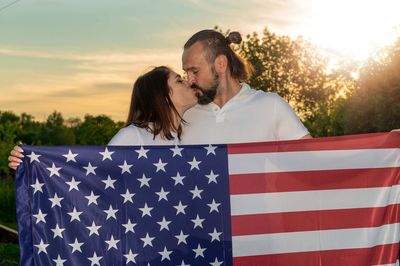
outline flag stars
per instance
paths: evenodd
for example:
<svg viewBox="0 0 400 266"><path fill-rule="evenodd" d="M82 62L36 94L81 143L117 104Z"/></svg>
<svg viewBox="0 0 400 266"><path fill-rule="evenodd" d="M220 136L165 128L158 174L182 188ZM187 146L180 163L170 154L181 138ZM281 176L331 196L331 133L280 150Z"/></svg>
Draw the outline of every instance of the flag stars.
<svg viewBox="0 0 400 266"><path fill-rule="evenodd" d="M89 231L89 236L92 236L90 235L95 234L99 236L99 232L98 231L101 227L102 226L97 226L94 221L93 221L91 226L86 227Z"/></svg>
<svg viewBox="0 0 400 266"><path fill-rule="evenodd" d="M33 195L34 194L39 191L40 192L42 192L43 194L42 186L44 186L44 183L40 183L38 179L37 178L35 184L31 185L32 189L33 187L34 189Z"/></svg>
<svg viewBox="0 0 400 266"><path fill-rule="evenodd" d="M60 228L58 224L55 225L57 226L53 229L50 230L53 232L54 235L53 238L54 240L57 237L61 237L59 238L63 239L62 233L65 229L64 228Z"/></svg>
<svg viewBox="0 0 400 266"><path fill-rule="evenodd" d="M117 166L121 168L121 174L127 173L126 172L131 174L130 168L134 165L127 164L126 160L125 159L123 165L119 165Z"/></svg>
<svg viewBox="0 0 400 266"><path fill-rule="evenodd" d="M70 149L69 148L68 154L64 154L62 155L66 158L66 162L67 162L71 161L76 162L76 161L75 157L79 154L76 154L72 153Z"/></svg>
<svg viewBox="0 0 400 266"><path fill-rule="evenodd" d="M200 244L197 245L199 246L195 249L191 249L195 252L195 258L199 257L200 256L204 258L204 250L205 252L206 248L201 248Z"/></svg>
<svg viewBox="0 0 400 266"><path fill-rule="evenodd" d="M216 155L215 150L216 148L217 150L217 146L212 146L211 144L206 147L203 148L207 150L207 152L206 156L208 156L210 154Z"/></svg>
<svg viewBox="0 0 400 266"><path fill-rule="evenodd" d="M45 213L41 213L43 212L39 209L38 213L34 215L33 215L36 219L36 224L38 224L40 222L46 223L45 218L48 215Z"/></svg>
<svg viewBox="0 0 400 266"><path fill-rule="evenodd" d="M218 205L222 205L220 203L216 203L214 199L213 198L212 203L208 204L207 204L210 208L210 213L214 211L218 213L219 213L218 207L220 206Z"/></svg>
<svg viewBox="0 0 400 266"><path fill-rule="evenodd" d="M67 214L71 216L71 218L70 222L74 221L75 220L80 221L80 217L79 217L82 213L83 212L78 212L75 207L74 207L72 212L70 212Z"/></svg>
<svg viewBox="0 0 400 266"><path fill-rule="evenodd" d="M58 172L63 168L59 167L56 167L54 163L52 163L52 167L46 168L46 169L50 171L50 176L51 178L54 174L55 175L60 177L60 173Z"/></svg>
<svg viewBox="0 0 400 266"><path fill-rule="evenodd" d="M140 188L144 186L150 187L149 182L151 179L152 178L148 178L144 175L146 174L143 174L142 177L143 178L137 179L140 183Z"/></svg>
<svg viewBox="0 0 400 266"><path fill-rule="evenodd" d="M181 176L179 172L177 172L177 175L173 177L170 177L175 181L174 186L176 186L178 184L184 185L183 180L185 177L186 176Z"/></svg>
<svg viewBox="0 0 400 266"><path fill-rule="evenodd" d="M157 222L160 226L160 231L162 231L164 229L168 231L169 231L169 225L171 222L172 221L167 221L164 216L162 220L163 221Z"/></svg>
<svg viewBox="0 0 400 266"><path fill-rule="evenodd" d="M117 180L116 179L112 179L110 176L109 174L106 180L102 180L102 181L105 185L105 189L110 188L115 189L114 184Z"/></svg>
<svg viewBox="0 0 400 266"><path fill-rule="evenodd" d="M170 257L170 253L171 255L172 251L168 251L166 247L167 246L165 246L163 251L159 252L158 252L162 257L161 256L161 261L166 260L164 259L171 260Z"/></svg>
<svg viewBox="0 0 400 266"><path fill-rule="evenodd" d="M170 149L173 153L172 157L178 156L182 157L181 151L182 153L183 148L179 148L176 144L174 148L170 148Z"/></svg>
<svg viewBox="0 0 400 266"><path fill-rule="evenodd" d="M95 266L96 265L100 266L100 260L104 257L100 256L97 256L96 252L95 251L92 257L88 257L88 260L92 261L91 262L91 266Z"/></svg>
<svg viewBox="0 0 400 266"><path fill-rule="evenodd" d="M120 242L120 240L115 240L113 236L113 234L110 239L110 240L105 241L108 245L108 249L106 250L110 250L112 248L116 249L117 250L118 250L117 245L118 242Z"/></svg>
<svg viewBox="0 0 400 266"><path fill-rule="evenodd" d="M167 191L164 191L163 187L162 186L160 192L155 192L159 197L158 201L161 201L163 199L166 201L168 201L167 195L171 192Z"/></svg>
<svg viewBox="0 0 400 266"><path fill-rule="evenodd" d="M156 237L150 237L148 233L145 234L147 235L143 238L139 238L144 242L143 244L143 248L147 246L148 245L152 247L153 247L152 242L155 238Z"/></svg>
<svg viewBox="0 0 400 266"><path fill-rule="evenodd" d="M78 242L77 238L75 238L75 242L73 243L69 243L68 246L69 244L72 248L71 254L72 253L73 253L77 251L81 252L82 254L81 246L85 243L81 242Z"/></svg>
<svg viewBox="0 0 400 266"><path fill-rule="evenodd" d="M139 158L143 157L147 159L148 158L147 156L147 151L148 153L149 149L144 149L144 148L142 145L141 148L139 150L135 150L136 153L138 153L138 158L136 159L141 159Z"/></svg>
<svg viewBox="0 0 400 266"><path fill-rule="evenodd" d="M88 207L91 203L92 204L98 205L97 200L100 196L98 195L94 195L93 191L90 192L92 193L88 196L85 196L85 197L88 201Z"/></svg>
<svg viewBox="0 0 400 266"><path fill-rule="evenodd" d="M136 223L131 223L130 219L127 220L129 221L125 224L123 224L121 225L125 227L125 234L127 234L129 232L135 233L134 228L136 225Z"/></svg>
<svg viewBox="0 0 400 266"><path fill-rule="evenodd" d="M217 256L214 261L215 262L211 262L210 265L213 266L219 266L223 264L223 261L219 261L217 258Z"/></svg>
<svg viewBox="0 0 400 266"><path fill-rule="evenodd" d="M56 264L56 266L63 266L65 261L66 261L66 259L62 259L59 254L57 258L58 259L53 259L53 260Z"/></svg>
<svg viewBox="0 0 400 266"><path fill-rule="evenodd" d="M153 207L148 207L146 202L143 208L139 208L140 211L142 211L142 217L146 216L147 215L151 217L151 209L152 211Z"/></svg>
<svg viewBox="0 0 400 266"><path fill-rule="evenodd" d="M201 219L197 213L197 215L195 219L191 219L191 220L194 224L193 230L194 229L198 227L203 228L202 222L203 223L205 219Z"/></svg>
<svg viewBox="0 0 400 266"><path fill-rule="evenodd" d="M89 161L88 166L84 167L83 167L86 171L86 176L88 176L90 174L96 175L95 170L97 168L96 166L92 166L90 162Z"/></svg>
<svg viewBox="0 0 400 266"><path fill-rule="evenodd" d="M48 198L50 199L48 200L52 202L51 208L52 208L56 206L62 207L61 206L61 200L65 199L62 197L58 197L57 193L55 193L53 198Z"/></svg>
<svg viewBox="0 0 400 266"><path fill-rule="evenodd" d="M136 194L134 193L130 193L129 189L126 189L126 190L125 194L120 194L124 199L123 203L125 203L129 201L129 202L133 203L132 197Z"/></svg>
<svg viewBox="0 0 400 266"><path fill-rule="evenodd" d="M132 253L132 251L130 248L128 254L124 254L124 256L127 260L126 263L127 265L130 261L131 262L136 264L135 257L139 255L136 253Z"/></svg>
<svg viewBox="0 0 400 266"><path fill-rule="evenodd" d="M112 154L114 153L113 151L109 151L107 147L106 147L104 151L105 152L99 152L99 155L100 153L103 157L102 156L102 161L108 160L107 159L112 161Z"/></svg>
<svg viewBox="0 0 400 266"><path fill-rule="evenodd" d="M153 163L153 165L157 167L156 172L157 172L161 171L166 172L165 167L167 164L168 163L163 163L160 157L159 160L157 163Z"/></svg>
<svg viewBox="0 0 400 266"><path fill-rule="evenodd" d="M217 184L217 180L216 178L220 175L216 174L213 174L215 173L211 170L210 174L209 175L205 175L208 179L208 183L209 185L212 181L213 182Z"/></svg>
<svg viewBox="0 0 400 266"><path fill-rule="evenodd" d="M39 157L42 155L36 154L32 151L30 155L28 155L26 156L30 158L30 163L33 163L35 161L39 163L40 163Z"/></svg>
<svg viewBox="0 0 400 266"><path fill-rule="evenodd" d="M78 185L82 182L80 181L75 181L75 179L76 178L72 177L70 182L66 182L67 185L69 185L69 191L72 191L74 189L78 191L79 191Z"/></svg>
<svg viewBox="0 0 400 266"><path fill-rule="evenodd" d="M198 197L200 200L201 198L201 194L203 191L204 190L200 190L196 187L198 186L195 186L194 190L190 190L190 191L192 194L192 199L194 199Z"/></svg>
<svg viewBox="0 0 400 266"><path fill-rule="evenodd" d="M191 168L190 166L190 171L194 169L200 170L199 165L201 162L202 161L197 161L195 157L193 157L193 160L189 162L186 163L190 164Z"/></svg>
<svg viewBox="0 0 400 266"><path fill-rule="evenodd" d="M118 209L113 209L111 205L110 205L108 210L103 210L107 215L106 220L111 219L109 218L114 218L115 220L117 219L115 214L118 212Z"/></svg>
<svg viewBox="0 0 400 266"><path fill-rule="evenodd" d="M44 244L43 240L41 239L40 243L38 244L33 245L38 248L38 255L42 252L46 254L47 254L47 250L45 249L50 245L48 244Z"/></svg>
<svg viewBox="0 0 400 266"><path fill-rule="evenodd" d="M190 264L185 264L184 260L183 259L180 265L176 265L179 266L190 266Z"/></svg>
<svg viewBox="0 0 400 266"><path fill-rule="evenodd" d="M187 235L183 234L183 231L181 230L179 235L175 235L175 236L178 240L177 246L178 245L181 243L187 244L186 239L189 235Z"/></svg>
<svg viewBox="0 0 400 266"><path fill-rule="evenodd" d="M180 214L178 213L186 214L185 212L185 208L189 205L184 205L180 202L182 201L179 201L179 204L175 206L172 206L177 210L176 215Z"/></svg>
<svg viewBox="0 0 400 266"><path fill-rule="evenodd" d="M222 232L217 232L216 228L213 229L215 230L211 233L207 233L211 236L211 242L215 241L214 240L219 242L220 240L220 234L221 236Z"/></svg>

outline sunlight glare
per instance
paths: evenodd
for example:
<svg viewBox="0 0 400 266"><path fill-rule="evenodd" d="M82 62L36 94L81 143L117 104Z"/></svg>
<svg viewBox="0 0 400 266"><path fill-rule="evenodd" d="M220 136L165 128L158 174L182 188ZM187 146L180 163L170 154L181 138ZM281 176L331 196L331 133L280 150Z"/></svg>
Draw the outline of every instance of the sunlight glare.
<svg viewBox="0 0 400 266"><path fill-rule="evenodd" d="M359 60L363 60L373 53L375 50L392 43L399 34L400 16L397 14L400 9L400 0L383 0L379 1L367 0L310 0L308 9L307 20L305 27L307 29L304 35L308 37L316 44L337 54Z"/></svg>

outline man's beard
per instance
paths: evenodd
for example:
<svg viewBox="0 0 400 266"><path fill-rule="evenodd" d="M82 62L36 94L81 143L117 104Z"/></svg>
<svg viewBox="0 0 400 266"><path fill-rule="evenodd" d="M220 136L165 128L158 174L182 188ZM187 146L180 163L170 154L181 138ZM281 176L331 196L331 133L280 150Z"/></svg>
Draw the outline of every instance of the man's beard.
<svg viewBox="0 0 400 266"><path fill-rule="evenodd" d="M217 73L216 73L215 69L212 69L213 78L212 83L207 89L201 87L196 84L195 83L191 85L191 87L198 90L199 92L195 93L198 99L198 103L201 105L206 105L210 103L214 100L216 95L219 82L218 83L219 77Z"/></svg>

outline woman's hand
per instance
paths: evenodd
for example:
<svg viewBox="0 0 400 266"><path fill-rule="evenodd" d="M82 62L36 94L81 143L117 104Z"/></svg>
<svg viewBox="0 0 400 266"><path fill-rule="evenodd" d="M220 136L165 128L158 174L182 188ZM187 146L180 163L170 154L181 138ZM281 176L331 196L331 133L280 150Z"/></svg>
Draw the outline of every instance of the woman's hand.
<svg viewBox="0 0 400 266"><path fill-rule="evenodd" d="M18 166L19 166L22 161L23 156L24 158L23 152L24 152L22 148L17 145L17 146L14 147L12 151L11 149L10 155L8 158L9 163L8 166L13 169L16 170Z"/></svg>

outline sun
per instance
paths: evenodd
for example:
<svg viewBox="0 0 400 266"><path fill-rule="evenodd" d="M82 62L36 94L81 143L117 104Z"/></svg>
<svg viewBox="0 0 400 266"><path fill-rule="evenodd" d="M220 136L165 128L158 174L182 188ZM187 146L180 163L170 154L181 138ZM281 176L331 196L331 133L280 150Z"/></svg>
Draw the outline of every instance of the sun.
<svg viewBox="0 0 400 266"><path fill-rule="evenodd" d="M310 38L315 44L338 54L358 60L362 60L371 55L374 51L391 43L399 36L400 22L400 16L398 12L400 9L400 0L382 0L378 1L368 0L309 0L308 5L304 28L304 35Z"/></svg>

